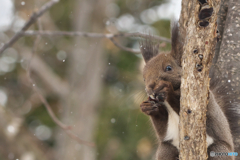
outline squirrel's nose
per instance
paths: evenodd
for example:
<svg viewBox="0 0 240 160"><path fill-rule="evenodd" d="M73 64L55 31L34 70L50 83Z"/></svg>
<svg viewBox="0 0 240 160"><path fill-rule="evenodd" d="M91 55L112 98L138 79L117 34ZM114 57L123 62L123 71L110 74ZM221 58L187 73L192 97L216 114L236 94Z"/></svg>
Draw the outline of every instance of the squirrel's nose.
<svg viewBox="0 0 240 160"><path fill-rule="evenodd" d="M148 95L153 95L154 93L154 89L156 85L156 83L155 82L151 82L151 83L147 85L146 89L145 89Z"/></svg>
<svg viewBox="0 0 240 160"><path fill-rule="evenodd" d="M148 88L153 90L156 84L155 82L151 82L148 86Z"/></svg>

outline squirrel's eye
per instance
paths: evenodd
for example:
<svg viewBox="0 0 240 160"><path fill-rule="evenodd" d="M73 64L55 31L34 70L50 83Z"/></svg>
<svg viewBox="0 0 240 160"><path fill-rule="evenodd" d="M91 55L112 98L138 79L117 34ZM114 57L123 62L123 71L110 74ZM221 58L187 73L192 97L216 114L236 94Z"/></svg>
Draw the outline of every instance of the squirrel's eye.
<svg viewBox="0 0 240 160"><path fill-rule="evenodd" d="M169 65L168 65L165 70L166 71L171 71L172 69L173 68Z"/></svg>

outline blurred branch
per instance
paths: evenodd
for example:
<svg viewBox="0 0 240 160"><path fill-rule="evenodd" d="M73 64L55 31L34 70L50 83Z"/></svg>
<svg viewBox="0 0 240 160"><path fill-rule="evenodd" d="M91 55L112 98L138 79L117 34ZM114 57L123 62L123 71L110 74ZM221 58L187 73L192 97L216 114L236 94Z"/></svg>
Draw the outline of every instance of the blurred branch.
<svg viewBox="0 0 240 160"><path fill-rule="evenodd" d="M32 55L27 69L27 76L30 83L32 84L33 88L33 89L37 94L39 98L44 105L47 110L47 111L49 115L56 124L65 131L67 135L78 142L78 143L86 145L92 147L96 146L94 145L96 144L82 140L76 135L70 131L71 127L67 125L66 125L59 120L54 113L51 108L51 107L47 101L42 95L39 90L39 89L31 77L31 61L35 55L37 48L38 43L39 45L40 36L38 36L35 41L33 47L32 51Z"/></svg>
<svg viewBox="0 0 240 160"><path fill-rule="evenodd" d="M42 6L38 12L32 14L30 18L25 24L20 31L15 34L10 40L9 42L3 45L0 49L0 55L2 54L4 50L13 45L19 38L23 36L24 31L26 31L32 24L36 22L37 19L41 16L49 9L55 4L59 2L59 0L52 0L48 2Z"/></svg>
<svg viewBox="0 0 240 160"><path fill-rule="evenodd" d="M62 80L57 74L53 72L51 67L42 60L38 55L34 55L34 59L31 60L31 70L32 70L40 77L55 94L61 97L65 97L69 92L69 87L68 83ZM31 59L31 54L26 50L23 50L20 52L21 56L27 59Z"/></svg>
<svg viewBox="0 0 240 160"><path fill-rule="evenodd" d="M69 92L69 87L68 83L62 80L57 74L53 72L51 67L45 62L37 55L35 54L36 52L36 44L38 44L40 40L41 36L37 36L37 38L35 41L34 45L35 45L32 49L32 53L34 53L34 59L32 58L33 56L28 49L25 49L25 48L22 50L23 47L19 48L21 56L27 59L29 59L30 62L28 62L32 64L27 67L31 66L31 70L32 70L40 77L55 94L61 97L65 97ZM42 27L42 26L40 23L39 18L38 23L38 27L40 31Z"/></svg>
<svg viewBox="0 0 240 160"><path fill-rule="evenodd" d="M128 48L124 46L123 46L114 40L114 38L109 38L113 44L123 50L137 54L141 53L140 50L136 50L129 48Z"/></svg>
<svg viewBox="0 0 240 160"><path fill-rule="evenodd" d="M39 35L44 36L79 36L95 38L106 38L111 39L109 38L126 37L133 37L148 38L150 37L158 41L162 41L164 42L171 43L171 40L167 38L159 36L150 36L147 34L143 34L138 32L134 33L125 33L111 34L95 33L83 32L75 31L77 32L61 31L36 31L30 30L32 31L27 31L21 34L24 36L35 36Z"/></svg>
<svg viewBox="0 0 240 160"><path fill-rule="evenodd" d="M55 36L80 36L94 38L106 38L110 40L116 46L123 50L137 54L141 53L140 52L140 50L136 50L129 48L123 46L115 41L114 38L121 37L133 37L148 38L150 37L148 34L144 34L136 32L137 33L128 33L110 34L93 33L83 32L77 32L59 31L27 31L21 34L24 36L40 36L38 35L50 37ZM157 41L161 41L169 43L171 43L171 40L167 38L159 36L151 36L151 38L155 39Z"/></svg>
<svg viewBox="0 0 240 160"><path fill-rule="evenodd" d="M58 119L53 112L49 104L46 100L40 93L39 89L38 88L31 78L28 77L30 81L33 85L33 89L37 94L41 101L43 103L47 110L49 115L56 124L62 128L62 129L67 130L71 129L71 127L64 124L59 120Z"/></svg>
<svg viewBox="0 0 240 160"><path fill-rule="evenodd" d="M44 36L80 36L96 38L107 38L111 40L116 46L124 50L135 53L140 53L140 51L135 51L126 47L122 46L112 39L112 38L121 37L134 37L149 38L149 35L136 32L137 33L128 33L110 34L92 33L82 32L78 32L58 31L26 31L32 24L36 22L37 19L41 16L49 9L55 4L59 2L59 0L51 0L41 7L39 11L35 13L33 13L29 20L26 23L19 32L18 32L11 38L9 42L5 43L0 49L0 55L2 54L4 50L13 45L17 40L23 36L35 36L39 35ZM152 36L150 37L158 41L162 41L164 42L171 43L171 40L167 38L159 36Z"/></svg>
<svg viewBox="0 0 240 160"><path fill-rule="evenodd" d="M56 124L65 131L67 135L78 142L78 143L86 145L92 147L96 146L95 145L94 143L85 141L80 139L78 136L70 131L71 127L72 126L68 126L62 123L56 116L53 112L49 104L46 99L42 96L38 89L38 88L35 83L35 87L34 85L33 89L38 95L38 96L44 105L47 110L49 115ZM34 84L34 83L30 77L29 78L32 84Z"/></svg>
<svg viewBox="0 0 240 160"><path fill-rule="evenodd" d="M25 36L45 36L49 37L56 36L80 36L92 38L106 38L112 41L113 44L118 47L122 49L133 53L138 54L140 53L140 50L134 50L130 48L125 47L117 43L113 38L122 37L133 37L148 38L150 37L148 34L144 34L136 32L137 33L128 33L110 34L95 33L83 32L77 32L59 31L26 31L24 32L19 32L17 39L12 42L12 40L11 40L3 46L0 50L0 54L7 48L9 47L19 39L20 37ZM167 38L159 36L151 36L151 38L155 39L157 41L161 41L169 43L171 43L171 40ZM14 37L11 39L14 39L15 35Z"/></svg>

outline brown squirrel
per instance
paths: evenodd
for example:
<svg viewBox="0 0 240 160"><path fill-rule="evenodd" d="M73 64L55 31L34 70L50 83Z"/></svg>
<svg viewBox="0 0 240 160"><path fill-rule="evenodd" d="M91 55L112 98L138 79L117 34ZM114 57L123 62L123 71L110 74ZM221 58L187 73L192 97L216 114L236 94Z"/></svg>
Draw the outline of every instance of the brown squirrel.
<svg viewBox="0 0 240 160"><path fill-rule="evenodd" d="M143 76L145 83L148 100L145 101L140 105L141 111L150 116L153 125L159 141L159 146L157 152L157 160L174 160L178 159L179 153L179 130L178 126L179 120L180 102L181 68L181 59L183 52L183 42L177 25L174 25L172 32L172 50L168 53L158 53L158 46L156 46L150 38L142 42L140 47L144 60L146 64L143 70ZM207 108L207 133L208 155L208 160L218 159L225 160L233 160L237 157L231 156L210 157L210 151L219 152L238 152L240 155L239 149L236 149L233 142L234 138L240 135L238 123L240 116L236 111L236 108L239 108L240 103L238 99L239 94L231 94L232 87L229 86L226 79L218 72L217 67L212 67L210 71L210 96Z"/></svg>

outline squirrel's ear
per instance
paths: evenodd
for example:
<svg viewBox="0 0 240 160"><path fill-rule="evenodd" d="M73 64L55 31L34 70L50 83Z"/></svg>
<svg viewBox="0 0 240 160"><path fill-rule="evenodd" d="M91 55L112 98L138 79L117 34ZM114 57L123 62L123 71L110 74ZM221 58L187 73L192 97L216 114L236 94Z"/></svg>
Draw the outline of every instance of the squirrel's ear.
<svg viewBox="0 0 240 160"><path fill-rule="evenodd" d="M184 45L181 38L179 31L178 23L175 23L173 26L172 30L171 39L172 47L171 54L172 56L176 61L179 66L181 66L181 60L183 52L183 45Z"/></svg>
<svg viewBox="0 0 240 160"><path fill-rule="evenodd" d="M140 49L144 59L145 63L149 62L148 61L159 53L159 46L158 44L154 44L154 43L151 36L149 34L149 37L144 40L140 42Z"/></svg>

